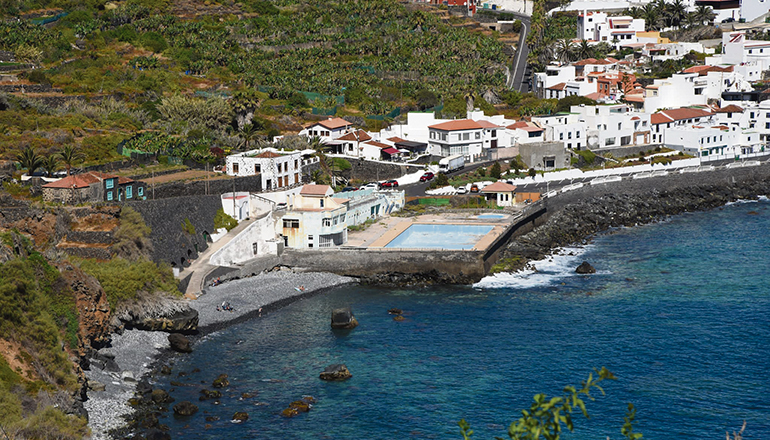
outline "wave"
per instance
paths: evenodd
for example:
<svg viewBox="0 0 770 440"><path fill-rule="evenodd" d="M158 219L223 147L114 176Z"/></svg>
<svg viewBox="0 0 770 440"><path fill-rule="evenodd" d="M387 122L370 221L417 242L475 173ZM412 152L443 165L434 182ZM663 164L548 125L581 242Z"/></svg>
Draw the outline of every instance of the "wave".
<svg viewBox="0 0 770 440"><path fill-rule="evenodd" d="M756 200L748 199L739 199L733 202L728 202L724 205L727 206L742 204L751 203L770 202L770 198L769 197L765 195L760 195Z"/></svg>
<svg viewBox="0 0 770 440"><path fill-rule="evenodd" d="M532 261L528 264L535 268L512 273L499 273L485 277L473 286L474 288L483 289L513 288L522 289L552 285L567 277L582 276L574 272L575 268L583 261L583 256L592 245L578 248L574 247L561 249L559 255L552 255L541 260ZM598 276L604 272L597 272Z"/></svg>

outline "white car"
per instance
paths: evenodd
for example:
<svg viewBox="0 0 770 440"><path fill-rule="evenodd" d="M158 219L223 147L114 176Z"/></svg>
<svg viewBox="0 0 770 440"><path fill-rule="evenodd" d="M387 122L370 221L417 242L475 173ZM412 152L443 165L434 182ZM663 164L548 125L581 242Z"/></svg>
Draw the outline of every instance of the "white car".
<svg viewBox="0 0 770 440"><path fill-rule="evenodd" d="M468 189L467 186L462 186L457 189L457 194L466 194L468 193Z"/></svg>
<svg viewBox="0 0 770 440"><path fill-rule="evenodd" d="M376 182L370 182L360 187L360 189L369 189L369 188L373 189L377 189L378 187L378 183Z"/></svg>

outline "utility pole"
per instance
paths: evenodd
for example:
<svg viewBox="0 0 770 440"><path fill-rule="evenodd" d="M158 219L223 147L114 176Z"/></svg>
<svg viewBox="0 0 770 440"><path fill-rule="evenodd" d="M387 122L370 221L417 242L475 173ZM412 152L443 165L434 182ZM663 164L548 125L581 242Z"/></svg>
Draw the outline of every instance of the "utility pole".
<svg viewBox="0 0 770 440"><path fill-rule="evenodd" d="M152 172L152 199L155 200L155 188L154 173L154 169Z"/></svg>
<svg viewBox="0 0 770 440"><path fill-rule="evenodd" d="M232 187L233 207L233 218L235 218L236 214L236 208L235 189L235 178L233 178L232 183Z"/></svg>

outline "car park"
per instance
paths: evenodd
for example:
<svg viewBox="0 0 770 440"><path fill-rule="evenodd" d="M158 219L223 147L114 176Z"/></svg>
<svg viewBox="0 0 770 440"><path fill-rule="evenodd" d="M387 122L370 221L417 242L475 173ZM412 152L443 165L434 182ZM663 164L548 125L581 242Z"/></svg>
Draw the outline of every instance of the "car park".
<svg viewBox="0 0 770 440"><path fill-rule="evenodd" d="M426 182L433 179L435 177L434 173L430 172L426 172L419 178L420 182Z"/></svg>

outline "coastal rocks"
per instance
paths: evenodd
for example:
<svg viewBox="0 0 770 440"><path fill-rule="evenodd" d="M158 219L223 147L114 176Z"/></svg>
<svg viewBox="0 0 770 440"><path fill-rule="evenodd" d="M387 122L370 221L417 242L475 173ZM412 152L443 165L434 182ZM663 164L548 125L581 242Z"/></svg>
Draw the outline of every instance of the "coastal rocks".
<svg viewBox="0 0 770 440"><path fill-rule="evenodd" d="M352 374L344 364L335 364L327 367L319 375L320 379L328 381L343 381L351 378Z"/></svg>
<svg viewBox="0 0 770 440"><path fill-rule="evenodd" d="M200 401L203 401L211 399L218 399L222 397L222 393L220 391L216 390L210 390L204 389L200 391L201 396L199 398Z"/></svg>
<svg viewBox="0 0 770 440"><path fill-rule="evenodd" d="M237 412L233 415L232 419L232 423L241 423L249 419L248 413L244 412Z"/></svg>
<svg viewBox="0 0 770 440"><path fill-rule="evenodd" d="M400 314L393 317L393 319L394 321L399 322L405 321L406 318L402 315Z"/></svg>
<svg viewBox="0 0 770 440"><path fill-rule="evenodd" d="M388 310L388 313L392 315L400 315L404 312L400 309L396 308L392 308Z"/></svg>
<svg viewBox="0 0 770 440"><path fill-rule="evenodd" d="M125 382L136 382L136 379L131 371L123 371L121 374L121 379Z"/></svg>
<svg viewBox="0 0 770 440"><path fill-rule="evenodd" d="M60 273L75 297L75 301L78 312L78 325L79 355L83 357L88 356L89 352L103 347L110 342L110 308L105 291L96 279L76 267L63 263L58 266Z"/></svg>
<svg viewBox="0 0 770 440"><path fill-rule="evenodd" d="M352 310L349 307L345 308L334 309L332 312L331 321L331 325L332 329L352 329L358 326L358 322L353 315Z"/></svg>
<svg viewBox="0 0 770 440"><path fill-rule="evenodd" d="M183 401L173 406L174 414L180 416L189 416L196 413L198 410L197 406L188 401Z"/></svg>
<svg viewBox="0 0 770 440"><path fill-rule="evenodd" d="M166 432L156 429L152 429L147 432L144 436L145 440L171 440L171 435Z"/></svg>
<svg viewBox="0 0 770 440"><path fill-rule="evenodd" d="M161 404L174 402L174 398L169 395L165 390L159 389L154 389L151 393L151 400L157 404Z"/></svg>
<svg viewBox="0 0 770 440"><path fill-rule="evenodd" d="M104 391L105 391L106 387L103 383L93 380L89 380L88 383L88 390L97 392Z"/></svg>
<svg viewBox="0 0 770 440"><path fill-rule="evenodd" d="M153 331L161 331L185 333L190 333L197 330L198 322L198 312L190 307L185 310L178 311L168 316L147 317L138 322L132 322L133 326L139 329Z"/></svg>
<svg viewBox="0 0 770 440"><path fill-rule="evenodd" d="M126 328L135 328L141 330L189 334L197 331L199 319L198 311L192 308L187 301L157 294L145 294L130 302L121 303L114 316L121 321Z"/></svg>
<svg viewBox="0 0 770 440"><path fill-rule="evenodd" d="M579 274L591 274L596 273L596 269L592 266L586 261L584 261L576 268L575 272Z"/></svg>
<svg viewBox="0 0 770 440"><path fill-rule="evenodd" d="M192 351L191 344L188 338L178 333L172 333L168 335L168 339L171 349L177 352L184 353L191 353Z"/></svg>
<svg viewBox="0 0 770 440"><path fill-rule="evenodd" d="M281 413L282 416L289 418L294 417L302 413L309 412L315 400L312 396L307 396L300 400L294 401L289 404L288 408L284 409Z"/></svg>
<svg viewBox="0 0 770 440"><path fill-rule="evenodd" d="M220 374L213 382L212 386L215 388L223 388L227 387L230 383L228 379L228 375L226 374Z"/></svg>

